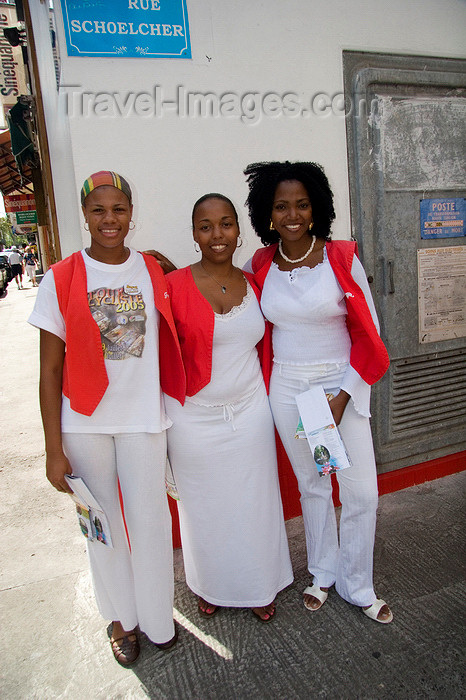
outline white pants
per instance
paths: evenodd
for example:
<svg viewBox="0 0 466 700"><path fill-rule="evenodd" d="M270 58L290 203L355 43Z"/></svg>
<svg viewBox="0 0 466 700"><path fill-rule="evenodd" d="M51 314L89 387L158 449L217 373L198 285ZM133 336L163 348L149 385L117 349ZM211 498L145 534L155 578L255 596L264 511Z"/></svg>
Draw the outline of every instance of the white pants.
<svg viewBox="0 0 466 700"><path fill-rule="evenodd" d="M165 489L166 432L156 434L142 433L116 435L63 433L64 448L73 470L73 474L82 478L107 515L114 549L97 542L87 542L94 589L99 610L104 618L121 622L125 630L131 630L137 625L154 642L161 643L170 640L174 634L173 610L174 583L171 520ZM118 482L119 480L124 506L124 514L130 542L129 546L119 501Z"/></svg>
<svg viewBox="0 0 466 700"><path fill-rule="evenodd" d="M300 417L294 397L316 383L323 385L326 392L338 393L344 367L336 365L325 365L302 367L274 364L270 390L270 402L277 429L298 481L306 539L309 571L314 577L314 583L321 587L329 587L335 583L336 590L346 601L359 606L369 606L377 599L373 588L373 551L378 497L375 461L369 419L358 414L351 399L344 412L339 430L352 463L351 467L337 473L342 506L339 543L330 476L319 477L307 440L293 437Z"/></svg>

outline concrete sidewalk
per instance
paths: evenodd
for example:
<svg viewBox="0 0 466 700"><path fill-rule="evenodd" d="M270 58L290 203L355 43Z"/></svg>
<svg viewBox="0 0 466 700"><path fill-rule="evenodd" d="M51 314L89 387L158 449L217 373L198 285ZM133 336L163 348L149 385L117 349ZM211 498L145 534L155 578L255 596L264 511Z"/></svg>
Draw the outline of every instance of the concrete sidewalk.
<svg viewBox="0 0 466 700"><path fill-rule="evenodd" d="M211 621L198 617L195 599L184 583L181 551L176 552L175 616L180 626L179 642L169 653L159 651L144 638L140 660L133 669L123 669L115 663L107 640L106 625L97 612L92 593L84 544L69 497L55 492L45 479L43 444L37 396L38 370L38 332L26 323L37 289L18 290L10 283L8 295L0 300L1 450L0 475L1 491L0 508L1 542L0 603L2 614L0 697L4 700L59 698L189 700L273 700L382 698L409 699L441 698L447 700L466 697L464 678L465 567L464 510L465 472L381 497L375 552L375 580L378 593L388 601L396 618L388 627L374 623L331 590L327 604L317 613L306 612L301 601L302 590L309 582L301 517L287 523L296 581L277 597L277 618L269 625L260 624L248 610L223 609Z"/></svg>

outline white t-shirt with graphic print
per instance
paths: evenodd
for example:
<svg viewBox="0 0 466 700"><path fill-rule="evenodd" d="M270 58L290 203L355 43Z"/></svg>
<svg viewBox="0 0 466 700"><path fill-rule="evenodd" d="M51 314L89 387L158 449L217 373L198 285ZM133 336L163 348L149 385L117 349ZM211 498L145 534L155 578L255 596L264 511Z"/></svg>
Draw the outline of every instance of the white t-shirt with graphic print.
<svg viewBox="0 0 466 700"><path fill-rule="evenodd" d="M91 416L82 415L71 409L69 399L63 395L62 410L62 432L105 433L109 434L143 432L155 433L163 431L171 425L170 419L166 416L159 379L158 346L159 314L154 305L153 289L150 277L141 254L131 248L129 258L120 265L110 265L96 261L81 250L86 267L88 299L91 312L100 329L103 350L109 385L101 401ZM33 312L28 320L33 325L65 340L65 323L59 308L52 269L41 280Z"/></svg>

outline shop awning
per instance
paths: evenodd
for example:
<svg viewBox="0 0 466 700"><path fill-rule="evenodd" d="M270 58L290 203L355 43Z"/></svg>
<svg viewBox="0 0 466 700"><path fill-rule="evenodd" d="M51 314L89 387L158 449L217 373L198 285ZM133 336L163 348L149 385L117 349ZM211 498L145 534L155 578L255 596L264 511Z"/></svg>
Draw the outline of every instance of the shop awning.
<svg viewBox="0 0 466 700"><path fill-rule="evenodd" d="M24 166L22 177L19 171L11 149L11 143L10 132L7 130L0 134L0 190L4 196L14 192L23 193L33 193L31 170L28 165Z"/></svg>

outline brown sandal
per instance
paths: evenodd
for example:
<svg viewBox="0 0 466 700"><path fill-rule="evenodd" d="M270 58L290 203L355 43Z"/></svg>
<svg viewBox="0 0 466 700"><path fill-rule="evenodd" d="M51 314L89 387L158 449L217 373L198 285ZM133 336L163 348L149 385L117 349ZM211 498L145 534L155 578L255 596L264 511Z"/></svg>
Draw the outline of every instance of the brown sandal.
<svg viewBox="0 0 466 700"><path fill-rule="evenodd" d="M163 643L155 643L154 641L154 644L157 648L161 650L166 651L170 649L174 646L178 639L178 630L175 626L175 633L173 637L168 641Z"/></svg>
<svg viewBox="0 0 466 700"><path fill-rule="evenodd" d="M137 659L140 653L140 645L136 632L132 632L122 637L117 639L110 638L110 642L113 654L117 662L122 666L127 667L133 664Z"/></svg>

